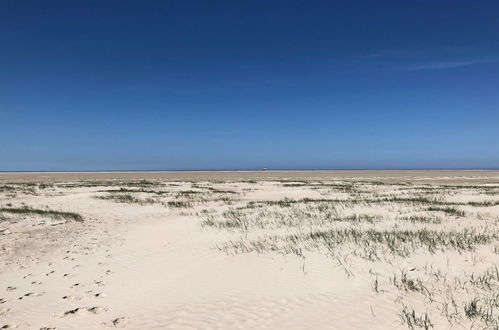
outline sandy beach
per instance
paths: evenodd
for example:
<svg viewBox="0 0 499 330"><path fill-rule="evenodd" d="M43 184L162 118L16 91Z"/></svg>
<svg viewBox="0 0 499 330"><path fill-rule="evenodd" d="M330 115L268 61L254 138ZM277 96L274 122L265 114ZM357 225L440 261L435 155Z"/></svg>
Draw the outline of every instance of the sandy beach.
<svg viewBox="0 0 499 330"><path fill-rule="evenodd" d="M0 329L6 329L241 329L498 329L499 322L499 171L251 171L245 172L162 172L0 173Z"/></svg>

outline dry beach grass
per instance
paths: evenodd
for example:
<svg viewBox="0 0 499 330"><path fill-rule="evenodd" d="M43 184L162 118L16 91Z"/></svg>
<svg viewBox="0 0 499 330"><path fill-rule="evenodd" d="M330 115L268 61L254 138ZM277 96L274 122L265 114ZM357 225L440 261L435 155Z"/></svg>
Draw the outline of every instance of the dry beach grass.
<svg viewBox="0 0 499 330"><path fill-rule="evenodd" d="M325 172L76 173L0 174L0 247L1 251L0 326L22 329L68 329L122 327L132 329L190 329L194 328L327 329L446 329L450 328L499 329L499 173L494 171L375 171Z"/></svg>

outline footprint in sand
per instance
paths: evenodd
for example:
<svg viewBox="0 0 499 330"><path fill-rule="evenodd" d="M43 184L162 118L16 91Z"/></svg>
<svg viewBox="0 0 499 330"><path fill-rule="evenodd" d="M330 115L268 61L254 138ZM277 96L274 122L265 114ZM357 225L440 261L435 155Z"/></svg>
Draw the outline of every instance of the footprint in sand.
<svg viewBox="0 0 499 330"><path fill-rule="evenodd" d="M0 304L2 304L6 302L7 300L4 298L0 298Z"/></svg>
<svg viewBox="0 0 499 330"><path fill-rule="evenodd" d="M96 298L103 298L107 296L105 293L101 292L91 295Z"/></svg>
<svg viewBox="0 0 499 330"><path fill-rule="evenodd" d="M33 296L34 294L34 292L31 292L27 293L17 299L21 300L24 299L26 297Z"/></svg>
<svg viewBox="0 0 499 330"><path fill-rule="evenodd" d="M105 284L105 282L101 281L94 281L94 283L98 286L104 286Z"/></svg>
<svg viewBox="0 0 499 330"><path fill-rule="evenodd" d="M41 285L42 283L43 282L34 281L30 283L32 284L30 285Z"/></svg>
<svg viewBox="0 0 499 330"><path fill-rule="evenodd" d="M81 298L71 295L65 295L67 296L63 296L62 299L67 300L81 300Z"/></svg>
<svg viewBox="0 0 499 330"><path fill-rule="evenodd" d="M46 293L45 292L39 293L38 293L31 292L27 293L17 299L21 300L27 297L37 297L42 296Z"/></svg>
<svg viewBox="0 0 499 330"><path fill-rule="evenodd" d="M57 328L55 327L43 327L38 330L57 330Z"/></svg>
<svg viewBox="0 0 499 330"><path fill-rule="evenodd" d="M10 308L0 308L0 316L5 316L10 312Z"/></svg>
<svg viewBox="0 0 499 330"><path fill-rule="evenodd" d="M108 311L106 307L99 306L96 306L92 307L80 307L70 310L66 311L62 316L63 317L74 315L89 314L87 313L93 314L97 314Z"/></svg>
<svg viewBox="0 0 499 330"><path fill-rule="evenodd" d="M96 293L92 290L87 290L89 291L85 291L85 295L86 293L89 297L94 298L103 298L107 296L106 294L102 292L98 292Z"/></svg>
<svg viewBox="0 0 499 330"><path fill-rule="evenodd" d="M105 325L109 327L121 328L127 326L125 325L129 322L129 318L127 317L119 317L115 319L103 325Z"/></svg>
<svg viewBox="0 0 499 330"><path fill-rule="evenodd" d="M53 270L51 271L50 272L45 274L46 276L50 276L52 274L56 272Z"/></svg>
<svg viewBox="0 0 499 330"><path fill-rule="evenodd" d="M12 286L9 286L5 289L8 291L12 291L16 290L16 287Z"/></svg>
<svg viewBox="0 0 499 330"><path fill-rule="evenodd" d="M69 287L73 289L75 288L80 287L81 287L81 283L76 283L71 286Z"/></svg>

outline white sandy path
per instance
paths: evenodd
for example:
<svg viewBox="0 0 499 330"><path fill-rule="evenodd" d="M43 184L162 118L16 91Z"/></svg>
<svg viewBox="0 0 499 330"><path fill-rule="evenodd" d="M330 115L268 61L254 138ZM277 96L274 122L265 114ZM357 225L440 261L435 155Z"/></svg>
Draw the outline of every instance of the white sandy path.
<svg viewBox="0 0 499 330"><path fill-rule="evenodd" d="M198 237L199 228L194 219L179 219L166 222L143 225L132 231L127 239L131 241L115 253L121 256L116 274L109 287L110 293L124 286L128 289L122 290L117 298L122 302L118 314L128 315L136 328L225 328L288 328L344 328L340 325L353 327L367 324L365 317L372 318L369 301L363 303L366 281L349 280L347 285L337 285L345 281L345 275L328 260L310 260L313 269L306 268L306 274L300 271L301 262L294 258L289 258L251 255L241 256L226 256L210 248L210 240ZM204 237L211 236L203 232Z"/></svg>

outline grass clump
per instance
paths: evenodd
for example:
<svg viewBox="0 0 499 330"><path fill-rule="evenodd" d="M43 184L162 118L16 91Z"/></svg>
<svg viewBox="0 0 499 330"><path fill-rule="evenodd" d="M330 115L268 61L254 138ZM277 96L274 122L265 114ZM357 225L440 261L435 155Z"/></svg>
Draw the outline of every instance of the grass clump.
<svg viewBox="0 0 499 330"><path fill-rule="evenodd" d="M499 289L499 269L496 264L488 269L483 273L478 275L472 274L468 280L469 284L475 287L478 287L487 290Z"/></svg>
<svg viewBox="0 0 499 330"><path fill-rule="evenodd" d="M423 216L417 215L413 215L411 216L406 217L402 217L399 219L409 221L412 223L423 223L440 224L442 221L443 220L437 217Z"/></svg>
<svg viewBox="0 0 499 330"><path fill-rule="evenodd" d="M204 193L203 191L189 190L182 190L184 191L179 191L177 192L177 196L187 196L199 194L203 194Z"/></svg>
<svg viewBox="0 0 499 330"><path fill-rule="evenodd" d="M408 257L418 249L423 248L431 253L450 248L460 251L473 251L476 246L487 244L499 237L496 233L479 233L472 229L467 229L460 231L440 231L424 229L414 230L385 230L349 228L345 229L337 229L314 231L307 233L300 233L284 236L268 236L252 241L241 240L228 242L219 249L227 252L231 251L238 253L256 252L260 253L274 251L286 254L294 253L301 257L303 256L303 251L323 250L333 254L340 246L350 245L353 254L369 260L379 260L388 255L404 257Z"/></svg>
<svg viewBox="0 0 499 330"><path fill-rule="evenodd" d="M418 328L427 330L433 328L434 326L427 312L426 312L421 315L417 315L414 309L406 306L404 306L402 310L399 314L400 319L403 324L407 325L410 330Z"/></svg>
<svg viewBox="0 0 499 330"><path fill-rule="evenodd" d="M168 201L167 204L169 207L174 208L189 208L193 206L192 202L184 201Z"/></svg>
<svg viewBox="0 0 499 330"><path fill-rule="evenodd" d="M147 187L160 186L164 185L160 182L145 180L128 181L114 180L90 180L88 181L81 181L70 183L58 183L57 186L62 188L66 188L103 187L119 186L130 187Z"/></svg>
<svg viewBox="0 0 499 330"><path fill-rule="evenodd" d="M104 200L108 200L114 202L119 203L134 204L132 203L144 205L145 204L152 204L157 202L153 198L148 198L144 199L138 198L130 194L129 194L114 193L109 195L103 196L96 196L96 198Z"/></svg>
<svg viewBox="0 0 499 330"><path fill-rule="evenodd" d="M230 208L218 214L211 214L207 215L201 225L221 229L233 230L236 229L247 231L252 228L265 229L316 227L330 227L337 223L349 223L357 225L363 223L367 223L371 224L382 220L381 216L365 214L355 214L346 216L340 215L334 204L328 203L316 203L303 205L293 204L283 209L278 207L249 208L245 207Z"/></svg>
<svg viewBox="0 0 499 330"><path fill-rule="evenodd" d="M496 292L495 295L487 297L476 297L464 304L463 308L465 316L470 320L475 321L479 321L483 322L486 326L486 328L495 329L499 329L499 293Z"/></svg>
<svg viewBox="0 0 499 330"><path fill-rule="evenodd" d="M96 192L118 193L141 193L159 195L166 195L170 193L166 191L147 190L143 188L137 189L124 188L120 188L118 189L114 189L100 190Z"/></svg>
<svg viewBox="0 0 499 330"><path fill-rule="evenodd" d="M472 206L477 207L488 207L495 206L499 205L499 201L484 201L482 202L469 202L466 204Z"/></svg>
<svg viewBox="0 0 499 330"><path fill-rule="evenodd" d="M16 195L18 193L30 195L36 195L37 193L37 184L28 182L29 183L10 183L2 185L0 185L0 193L7 193L12 196Z"/></svg>
<svg viewBox="0 0 499 330"><path fill-rule="evenodd" d="M267 201L252 201L247 203L246 208L254 208L266 206L270 206L289 207L295 204L323 203L346 202L349 200L327 199L317 199L305 198L297 200L288 198L283 198L285 199L275 201L271 200Z"/></svg>
<svg viewBox="0 0 499 330"><path fill-rule="evenodd" d="M422 281L418 278L414 279L408 276L407 270L402 269L399 278L395 273L391 280L394 286L403 291L408 292L416 292L423 293L428 292L427 288L424 285Z"/></svg>
<svg viewBox="0 0 499 330"><path fill-rule="evenodd" d="M66 212L53 210L43 209L37 209L25 206L25 207L18 208L8 207L4 207L0 208L0 214L11 214L25 216L44 216L56 219L67 219L82 222L83 218L80 214L72 212Z"/></svg>
<svg viewBox="0 0 499 330"><path fill-rule="evenodd" d="M442 208L440 207L430 207L426 210L435 212L442 212L448 215L459 217L461 217L465 216L465 212L455 208L451 207Z"/></svg>

